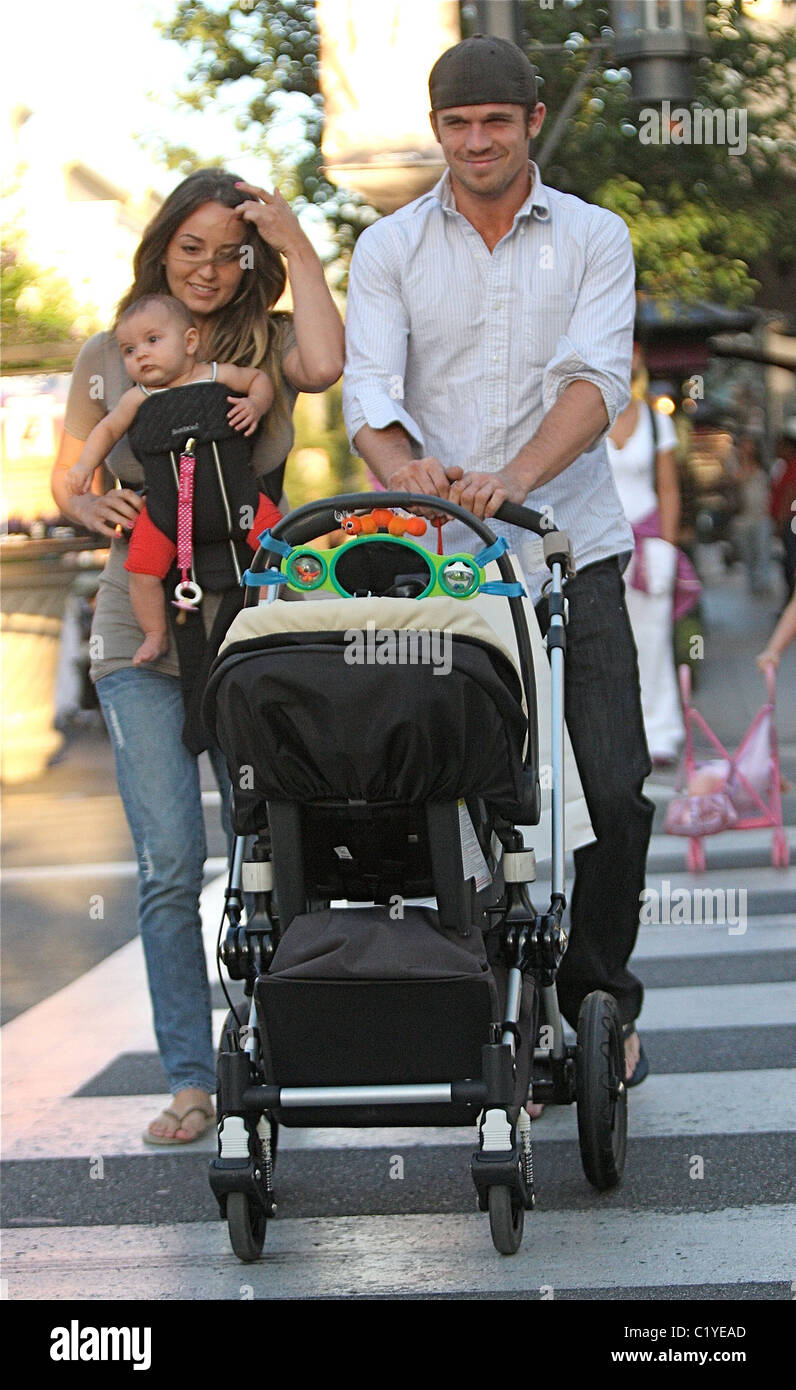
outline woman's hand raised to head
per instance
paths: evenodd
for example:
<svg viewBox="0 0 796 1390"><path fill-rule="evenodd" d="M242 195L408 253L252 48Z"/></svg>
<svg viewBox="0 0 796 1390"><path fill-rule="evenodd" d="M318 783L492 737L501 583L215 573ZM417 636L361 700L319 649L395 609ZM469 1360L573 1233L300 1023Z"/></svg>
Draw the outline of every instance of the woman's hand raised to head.
<svg viewBox="0 0 796 1390"><path fill-rule="evenodd" d="M262 239L281 254L288 255L298 243L307 240L296 216L277 188L271 194L259 187L238 181L236 187L251 197L234 209L235 214L256 228Z"/></svg>

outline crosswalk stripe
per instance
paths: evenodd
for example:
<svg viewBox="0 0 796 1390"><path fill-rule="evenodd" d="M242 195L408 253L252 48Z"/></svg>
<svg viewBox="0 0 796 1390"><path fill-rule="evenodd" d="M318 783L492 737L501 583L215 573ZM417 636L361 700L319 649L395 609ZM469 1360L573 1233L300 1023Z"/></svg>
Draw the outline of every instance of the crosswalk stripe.
<svg viewBox="0 0 796 1390"><path fill-rule="evenodd" d="M644 996L643 1025L648 1030L664 1031L688 1028L782 1025L796 1024L796 983L785 981L759 984L714 985L647 989ZM213 1009L214 1035L219 1035L226 1013L224 1009Z"/></svg>
<svg viewBox="0 0 796 1390"><path fill-rule="evenodd" d="M68 1096L90 1081L112 1058L123 1052L152 1051L153 1042L141 945L138 939L128 943L71 984L5 1025L2 1031L4 1054L4 1103L8 1110L23 1112L38 1101ZM796 986L788 983L649 989L645 996L644 1027L657 1030L702 1027L786 1025L796 1022ZM48 1066L32 1066L31 1059L40 1053L43 1039L58 1039L58 1047L48 1048ZM224 1009L213 1011L214 1034L218 1036L225 1013ZM217 880L205 893L217 892Z"/></svg>
<svg viewBox="0 0 796 1390"><path fill-rule="evenodd" d="M13 867L3 869L3 881L8 884L58 880L71 880L87 878L113 878L126 879L138 877L138 866L136 860L123 860ZM221 857L209 857L205 862L205 875L223 874L226 870L227 861Z"/></svg>
<svg viewBox="0 0 796 1390"><path fill-rule="evenodd" d="M640 1213L607 1207L575 1212L536 1212L527 1215L524 1245L513 1259L500 1258L491 1247L487 1217L477 1214L420 1215L279 1219L269 1224L263 1261L243 1267L230 1252L223 1223L190 1223L175 1225L10 1230L6 1234L4 1263L8 1299L59 1299L80 1290L81 1300L173 1298L175 1287L181 1299L305 1298L464 1291L499 1291L610 1287L620 1294L623 1288L725 1282L735 1285L791 1280L793 1265L791 1237L796 1207L729 1208L718 1212Z"/></svg>
<svg viewBox="0 0 796 1390"><path fill-rule="evenodd" d="M643 1027L663 1031L668 1029L741 1026L789 1025L796 1022L796 986L790 981L764 984L690 987L646 990L643 1011Z"/></svg>
<svg viewBox="0 0 796 1390"><path fill-rule="evenodd" d="M667 957L671 958L758 952L780 952L796 947L796 914L781 914L773 916L749 919L746 933L729 938L726 926L677 926L665 924L660 926L642 926L638 935L633 960Z"/></svg>
<svg viewBox="0 0 796 1390"><path fill-rule="evenodd" d="M629 1134L634 1139L689 1135L796 1132L796 1070L772 1069L743 1072L743 1087L736 1072L682 1073L650 1076L643 1086L630 1094L629 1106ZM165 1096L131 1096L75 1097L29 1106L23 1116L11 1115L5 1123L4 1158L10 1160L135 1156L154 1151L145 1149L140 1138L144 1127L167 1101ZM424 1129L404 1128L280 1130L281 1149L471 1146L476 1128L429 1127ZM575 1107L548 1107L534 1127L534 1137L541 1141L573 1141L577 1136ZM181 1154L216 1150L214 1131L196 1144L169 1151Z"/></svg>

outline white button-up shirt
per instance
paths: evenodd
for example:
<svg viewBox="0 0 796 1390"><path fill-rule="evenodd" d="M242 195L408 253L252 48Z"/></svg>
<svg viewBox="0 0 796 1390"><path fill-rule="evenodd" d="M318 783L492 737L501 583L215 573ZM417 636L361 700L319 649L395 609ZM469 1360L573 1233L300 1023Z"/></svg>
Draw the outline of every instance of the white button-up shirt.
<svg viewBox="0 0 796 1390"><path fill-rule="evenodd" d="M351 265L346 322L347 357L343 385L344 414L351 443L363 424L378 430L399 422L416 443L418 453L467 470L494 472L506 466L532 437L563 389L576 379L592 382L601 392L611 426L628 402L635 298L632 248L625 223L611 212L545 186L532 163L532 189L507 232L491 253L475 228L456 208L447 171L432 191L366 229L357 242ZM632 534L623 514L602 438L554 479L528 494L527 505L550 513L556 526L571 533L578 567L633 550ZM519 556L535 601L547 572L541 569L541 543L529 533L491 521ZM456 522L446 528L446 549L479 549L477 538Z"/></svg>

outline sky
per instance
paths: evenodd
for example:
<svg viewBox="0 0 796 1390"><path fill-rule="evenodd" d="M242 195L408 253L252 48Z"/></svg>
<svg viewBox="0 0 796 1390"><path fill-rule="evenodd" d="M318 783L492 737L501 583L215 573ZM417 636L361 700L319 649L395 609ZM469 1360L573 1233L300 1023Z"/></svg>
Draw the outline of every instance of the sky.
<svg viewBox="0 0 796 1390"><path fill-rule="evenodd" d="M160 134L172 143L189 145L206 158L223 155L230 166L256 182L266 183L267 171L259 161L241 157L242 137L234 128L233 115L223 113L218 102L210 113L175 112L172 93L185 85L191 55L159 34L154 23L172 17L177 0L37 0L34 5L19 3L5 9L3 25L4 67L2 105L5 109L21 104L33 110L37 124L67 159L79 159L132 193L139 195L151 186L164 195L179 181L179 174L155 163L153 155L141 150L134 136Z"/></svg>

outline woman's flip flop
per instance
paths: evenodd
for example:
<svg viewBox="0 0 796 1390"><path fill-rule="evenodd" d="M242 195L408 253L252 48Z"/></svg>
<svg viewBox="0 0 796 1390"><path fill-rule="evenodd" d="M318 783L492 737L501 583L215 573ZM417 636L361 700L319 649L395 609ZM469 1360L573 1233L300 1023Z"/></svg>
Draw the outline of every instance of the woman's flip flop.
<svg viewBox="0 0 796 1390"><path fill-rule="evenodd" d="M625 1080L625 1086L629 1089L642 1083L648 1077L650 1069L649 1062L639 1038L639 1057L631 1077ZM623 1026L622 1032L624 1041L635 1035L638 1036L635 1023L630 1023Z"/></svg>
<svg viewBox="0 0 796 1390"><path fill-rule="evenodd" d="M178 1139L176 1135L168 1136L157 1136L151 1133L149 1129L145 1130L142 1137L145 1143L155 1146L181 1146L193 1143L204 1135L215 1120L214 1112L208 1112L201 1104L189 1108L181 1115L170 1109L164 1109L161 1113L178 1122L178 1129L182 1126L187 1117L193 1113L200 1113L204 1118L206 1122L190 1139Z"/></svg>

